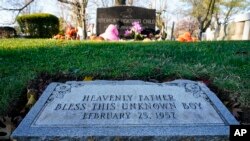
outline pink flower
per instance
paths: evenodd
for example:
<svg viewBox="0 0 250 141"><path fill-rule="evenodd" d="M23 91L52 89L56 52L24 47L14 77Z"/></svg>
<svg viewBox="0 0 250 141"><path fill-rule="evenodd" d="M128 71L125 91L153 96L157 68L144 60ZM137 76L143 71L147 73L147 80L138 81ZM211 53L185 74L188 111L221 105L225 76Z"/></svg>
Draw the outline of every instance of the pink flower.
<svg viewBox="0 0 250 141"><path fill-rule="evenodd" d="M132 34L131 30L126 30L124 34L126 36L130 36Z"/></svg>
<svg viewBox="0 0 250 141"><path fill-rule="evenodd" d="M106 40L112 41L116 41L119 40L119 35L118 37L119 33L118 30L116 26L117 25L110 24L107 28L104 33L100 35L102 37Z"/></svg>
<svg viewBox="0 0 250 141"><path fill-rule="evenodd" d="M142 29L142 28L139 22L137 21L136 21L132 23L133 27L132 28L133 31L137 33L141 33Z"/></svg>

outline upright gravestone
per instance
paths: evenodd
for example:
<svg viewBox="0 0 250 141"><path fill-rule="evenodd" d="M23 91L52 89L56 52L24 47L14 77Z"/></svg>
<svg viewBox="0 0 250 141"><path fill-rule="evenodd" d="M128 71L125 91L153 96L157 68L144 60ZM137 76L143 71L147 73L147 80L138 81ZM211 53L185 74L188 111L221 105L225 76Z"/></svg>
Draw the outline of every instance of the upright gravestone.
<svg viewBox="0 0 250 141"><path fill-rule="evenodd" d="M235 19L235 34L230 38L233 40L250 40L250 13L244 13L246 14L237 15Z"/></svg>
<svg viewBox="0 0 250 141"><path fill-rule="evenodd" d="M229 125L235 125L239 124L221 102L203 83L185 80L176 80L176 81L165 83L155 83L139 81L103 81L81 82L53 83L49 85L43 94L31 110L13 133L12 136L19 141L38 140L73 140L86 141L90 138L100 141L112 140L118 136L123 140L179 140L183 139L200 140L211 140L215 141L228 140L229 134Z"/></svg>
<svg viewBox="0 0 250 141"><path fill-rule="evenodd" d="M97 11L96 31L97 35L104 33L109 24L114 24L119 25L119 28L118 29L120 34L124 34L124 32L125 30L130 28L131 27L133 22L138 21L140 22L143 28L155 29L155 25L156 13L155 9L148 9L139 7L129 6L114 6L116 7L102 8L98 8Z"/></svg>

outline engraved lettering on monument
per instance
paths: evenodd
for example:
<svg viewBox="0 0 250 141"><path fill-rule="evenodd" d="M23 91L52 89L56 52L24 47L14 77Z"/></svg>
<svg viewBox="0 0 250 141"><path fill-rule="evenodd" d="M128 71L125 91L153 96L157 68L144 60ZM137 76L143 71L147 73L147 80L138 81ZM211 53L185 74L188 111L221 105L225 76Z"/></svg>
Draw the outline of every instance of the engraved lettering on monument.
<svg viewBox="0 0 250 141"><path fill-rule="evenodd" d="M155 29L155 21L156 17L155 10L138 7L130 6L118 6L116 7L102 8L98 8L97 11L97 22L96 32L98 35L104 32L105 32L105 30L108 26L110 24L119 24L120 27L118 29L120 34L124 34L124 31L132 26L132 22L138 21L139 22L140 22L143 28L148 28Z"/></svg>
<svg viewBox="0 0 250 141"><path fill-rule="evenodd" d="M238 123L235 119L215 95L202 83L185 80L176 80L176 81L165 83L155 83L139 81L103 81L81 82L51 83L38 101L12 135L17 138L24 138L50 136L75 136L79 137L94 136L178 136L199 136L203 135L206 136L210 135L222 137L228 136L229 130L229 125Z"/></svg>
<svg viewBox="0 0 250 141"><path fill-rule="evenodd" d="M194 84L186 84L182 87L178 86L166 84L157 86L153 85L81 85L59 84L52 93L40 114L33 124L33 126L40 126L38 127L47 126L95 126L127 126L131 125L148 126L155 126L164 124L167 125L179 125L191 123L196 123L203 124L201 123L222 124L223 121L216 112L205 93L201 90L199 86ZM208 114L200 114L205 111Z"/></svg>

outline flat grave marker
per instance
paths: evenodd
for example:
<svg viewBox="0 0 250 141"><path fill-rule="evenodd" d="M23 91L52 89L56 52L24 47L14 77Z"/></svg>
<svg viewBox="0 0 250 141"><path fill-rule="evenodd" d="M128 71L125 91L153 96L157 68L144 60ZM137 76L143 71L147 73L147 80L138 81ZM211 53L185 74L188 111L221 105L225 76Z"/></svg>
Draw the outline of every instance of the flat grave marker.
<svg viewBox="0 0 250 141"><path fill-rule="evenodd" d="M111 139L119 136L125 139L138 140L139 138L144 139L150 137L153 139L165 139L195 138L204 138L207 140L228 140L229 134L229 125L239 125L236 120L216 96L203 83L186 80L176 80L171 82L161 83L156 83L140 81L109 81L95 80L97 81L82 82L51 83L44 92L37 102L18 127L13 133L12 136L17 139L24 140L49 138L50 139L70 139L87 140L88 137L95 137L99 140Z"/></svg>

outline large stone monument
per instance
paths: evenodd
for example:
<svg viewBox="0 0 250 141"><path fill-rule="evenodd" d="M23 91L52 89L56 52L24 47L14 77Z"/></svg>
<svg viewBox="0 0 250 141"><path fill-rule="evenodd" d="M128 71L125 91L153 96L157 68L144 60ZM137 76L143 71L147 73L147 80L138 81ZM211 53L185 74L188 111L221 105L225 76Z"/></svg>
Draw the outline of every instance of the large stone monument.
<svg viewBox="0 0 250 141"><path fill-rule="evenodd" d="M185 80L177 80L171 82L161 83L157 83L138 81L101 81L79 82L53 83L49 85L35 105L12 134L13 138L19 141L39 140L69 140L86 141L91 138L100 141L114 140L116 138L133 141L142 140L179 140L183 139L198 140L207 140L220 141L229 139L229 125L237 125L238 123L235 119L213 92L210 91L203 83Z"/></svg>
<svg viewBox="0 0 250 141"><path fill-rule="evenodd" d="M119 26L119 28L118 29L120 34L124 34L124 31L132 26L132 22L139 21L143 28L149 28L154 30L155 28L155 22L156 16L155 9L148 9L139 7L129 6L114 6L116 7L103 8L99 8L97 9L96 30L97 35L98 35L105 32L105 29L111 24L115 24Z"/></svg>

